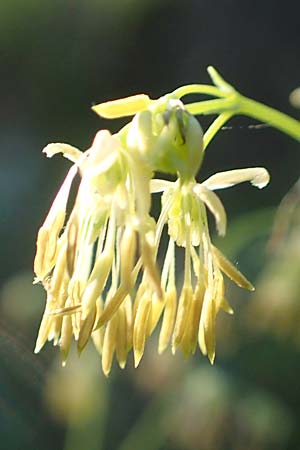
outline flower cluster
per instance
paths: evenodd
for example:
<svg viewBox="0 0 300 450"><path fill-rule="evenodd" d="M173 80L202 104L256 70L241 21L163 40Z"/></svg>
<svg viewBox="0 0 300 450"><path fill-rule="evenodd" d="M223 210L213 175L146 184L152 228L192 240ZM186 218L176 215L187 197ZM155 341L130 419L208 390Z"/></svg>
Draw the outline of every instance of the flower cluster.
<svg viewBox="0 0 300 450"><path fill-rule="evenodd" d="M215 355L215 323L217 314L222 309L231 315L232 311L224 292L224 273L240 287L252 290L252 285L222 253L211 242L207 218L207 209L214 215L218 233L223 236L226 231L226 215L223 205L214 191L247 181L262 189L269 181L268 172L263 168L239 169L215 174L200 184L195 180L204 155L202 128L199 123L179 99L169 95L153 102L147 96L141 95L123 100L97 105L95 109L100 114L107 117L135 114L134 119L114 136L107 130L99 131L89 149L83 152L68 144L50 144L43 150L49 158L60 152L73 163L38 234L34 268L37 282L41 282L47 293L47 301L38 336L35 351L39 352L48 339L60 348L63 364L65 364L73 337L80 353L91 338L102 357L103 372L108 376L115 355L121 368L125 367L128 353L133 349L135 366L141 361L146 341L160 323L159 353L163 352L170 342L173 354L178 348L186 355L194 353L198 343L202 352L213 363ZM67 213L67 204L75 175L81 178L71 213ZM151 214L151 196L161 193L161 212L156 219ZM153 178L156 171L177 177L175 182ZM184 273L181 280L178 273Z"/></svg>

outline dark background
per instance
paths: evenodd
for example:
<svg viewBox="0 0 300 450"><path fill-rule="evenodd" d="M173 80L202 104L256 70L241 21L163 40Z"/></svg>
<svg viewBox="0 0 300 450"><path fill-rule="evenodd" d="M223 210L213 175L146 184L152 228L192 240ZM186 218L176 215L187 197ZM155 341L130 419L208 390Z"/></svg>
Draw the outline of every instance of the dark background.
<svg viewBox="0 0 300 450"><path fill-rule="evenodd" d="M58 156L49 161L40 153L48 142L67 142L83 149L88 148L97 130L108 127L113 133L125 122L100 120L89 108L95 103L136 93L147 93L154 99L186 83L210 82L205 67L213 64L233 86L246 95L266 103L299 118L300 112L289 104L289 92L300 85L300 8L297 1L239 1L236 0L4 0L0 3L0 449L220 450L300 449L299 273L300 273L299 241L296 227L291 247L294 253L284 252L286 263L280 271L282 253L270 256L265 250L276 206L300 176L300 144L272 129L253 129L247 127L255 122L244 117L231 120L232 129L221 131L209 148L199 180L217 171L247 166L266 166L273 177L269 186L261 192L245 185L220 193L229 215L229 235L220 243L236 263L260 286L261 273L271 277L271 281L262 295L266 303L264 312L272 311L272 274L268 275L270 263L277 258L279 276L287 280L292 269L295 275L284 292L288 299L293 298L282 312L283 333L278 333L278 323L270 321L263 333L257 331L261 309L251 309L248 305L260 301L235 289L230 290L236 312L235 317L220 318L216 365L212 369L199 352L189 361L167 354L157 358L150 344L139 369L128 368L123 372L116 367L107 381L100 371L100 363L92 347L78 361L76 355L65 370L49 344L40 356L33 355L34 342L45 300L41 288L31 285L36 233L61 182L69 163ZM290 317L296 320L291 332Z"/></svg>

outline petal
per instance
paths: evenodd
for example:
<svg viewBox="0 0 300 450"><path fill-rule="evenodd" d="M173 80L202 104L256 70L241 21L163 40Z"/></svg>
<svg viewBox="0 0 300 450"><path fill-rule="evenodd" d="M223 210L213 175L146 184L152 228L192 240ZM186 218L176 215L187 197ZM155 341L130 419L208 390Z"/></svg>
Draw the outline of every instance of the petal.
<svg viewBox="0 0 300 450"><path fill-rule="evenodd" d="M55 262L55 258L57 254L57 240L65 221L66 209L69 194L73 180L77 172L77 166L73 165L69 171L54 201L44 222L39 231L37 241L37 249L34 264L34 269L38 280L42 280L52 268Z"/></svg>
<svg viewBox="0 0 300 450"><path fill-rule="evenodd" d="M80 165L81 172L85 175L88 174L88 176L93 177L103 173L109 170L115 163L118 160L119 156L120 143L118 138L116 136L112 136L108 130L99 130L96 134L92 144L90 148L85 153L85 157Z"/></svg>
<svg viewBox="0 0 300 450"><path fill-rule="evenodd" d="M198 184L194 186L194 191L196 194L205 204L215 217L217 230L219 235L224 236L226 232L226 226L227 222L226 213L222 203L215 193L206 187L202 184Z"/></svg>
<svg viewBox="0 0 300 450"><path fill-rule="evenodd" d="M65 366L71 345L72 337L73 333L72 324L72 320L71 316L67 315L63 317L62 321L61 338L60 336L59 346L61 354L62 360L62 365Z"/></svg>
<svg viewBox="0 0 300 450"><path fill-rule="evenodd" d="M158 353L161 354L167 347L169 343L174 324L175 320L177 301L177 297L176 288L172 287L166 292L165 299L165 305L160 334L159 336L159 340Z"/></svg>
<svg viewBox="0 0 300 450"><path fill-rule="evenodd" d="M103 312L99 318L98 322L95 324L95 328L94 329L96 330L104 325L111 320L115 313L126 298L127 294L128 296L128 291L127 286L125 286L121 284L116 291L112 297L108 300L106 300L105 305Z"/></svg>
<svg viewBox="0 0 300 450"><path fill-rule="evenodd" d="M152 298L151 310L148 322L148 326L147 335L151 336L155 329L162 315L164 309L165 303L162 299L158 299L156 295L153 295Z"/></svg>
<svg viewBox="0 0 300 450"><path fill-rule="evenodd" d="M135 368L138 366L143 355L144 351L145 344L147 337L148 322L151 311L151 299L146 292L142 298L138 305L137 311L134 323L133 336L133 342L134 362Z"/></svg>
<svg viewBox="0 0 300 450"><path fill-rule="evenodd" d="M178 306L174 328L172 339L172 353L175 354L177 348L181 343L186 328L189 324L188 323L189 312L190 310L193 297L193 293L191 285L184 285L182 289L178 304Z"/></svg>
<svg viewBox="0 0 300 450"><path fill-rule="evenodd" d="M211 364L215 363L214 362L215 356L215 333L216 309L215 300L211 296L209 289L205 292L201 315L198 336L198 341L200 349L203 354L208 356Z"/></svg>
<svg viewBox="0 0 300 450"><path fill-rule="evenodd" d="M91 308L89 312L86 316L81 322L80 325L80 329L79 336L77 342L77 349L79 354L80 354L87 344L89 339L91 336L93 329L96 317L96 303L93 308Z"/></svg>
<svg viewBox="0 0 300 450"><path fill-rule="evenodd" d="M61 153L62 153L64 157L75 163L79 161L83 154L80 150L75 147L68 144L62 143L50 143L42 150L43 154L44 152L48 158L50 158L56 154Z"/></svg>
<svg viewBox="0 0 300 450"><path fill-rule="evenodd" d="M127 343L127 322L126 315L125 304L123 303L118 310L116 314L118 315L118 328L116 342L116 355L120 368L125 368L126 364L128 350Z"/></svg>
<svg viewBox="0 0 300 450"><path fill-rule="evenodd" d="M120 246L120 261L121 267L120 276L121 284L128 286L128 290L132 289L131 288L132 280L131 274L135 264L137 240L136 234L131 226L126 226L121 239Z"/></svg>
<svg viewBox="0 0 300 450"><path fill-rule="evenodd" d="M96 113L102 117L110 119L115 118L130 116L135 114L140 111L147 109L152 102L152 101L147 95L143 94L135 95L117 100L109 101L93 106L92 108Z"/></svg>
<svg viewBox="0 0 300 450"><path fill-rule="evenodd" d="M233 309L226 298L224 296L223 298L219 300L219 304L218 307L227 313L231 315L235 314Z"/></svg>
<svg viewBox="0 0 300 450"><path fill-rule="evenodd" d="M202 307L204 298L205 288L203 284L198 284L194 293L189 313L188 322L186 326L183 338L181 342L181 348L185 356L187 356L191 353L194 353L196 349L198 337L200 321Z"/></svg>
<svg viewBox="0 0 300 450"><path fill-rule="evenodd" d="M216 246L210 245L213 252L214 258L215 258L220 269L233 281L240 287L251 291L255 290L252 284L247 279L223 254L220 250L215 247Z"/></svg>
<svg viewBox="0 0 300 450"><path fill-rule="evenodd" d="M214 190L226 188L233 186L237 184L249 181L252 185L260 189L264 187L269 183L270 177L269 173L265 168L261 167L256 167L250 168L231 170L231 171L220 172L212 176L201 184L211 190Z"/></svg>
<svg viewBox="0 0 300 450"><path fill-rule="evenodd" d="M43 226L50 229L54 223L55 219L60 212L64 212L65 214L69 194L73 180L79 168L75 165L70 168L70 169L54 200L47 216L44 222Z"/></svg>
<svg viewBox="0 0 300 450"><path fill-rule="evenodd" d="M107 378L110 372L113 360L114 353L116 348L117 339L118 325L118 316L114 315L107 325L105 331L103 343L102 354L102 371Z"/></svg>
<svg viewBox="0 0 300 450"><path fill-rule="evenodd" d="M39 353L39 352L42 348L48 339L48 336L50 331L53 318L46 313L48 312L45 311L42 318L39 330L35 348L33 353Z"/></svg>
<svg viewBox="0 0 300 450"><path fill-rule="evenodd" d="M150 182L150 192L152 193L156 193L165 191L167 189L171 188L174 184L174 182L169 181L161 179L152 179Z"/></svg>

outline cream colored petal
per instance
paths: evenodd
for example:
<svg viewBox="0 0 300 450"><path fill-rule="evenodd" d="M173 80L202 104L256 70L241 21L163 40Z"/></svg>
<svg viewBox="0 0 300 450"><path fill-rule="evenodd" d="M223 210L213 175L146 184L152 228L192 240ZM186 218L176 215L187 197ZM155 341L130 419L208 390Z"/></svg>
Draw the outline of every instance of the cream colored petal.
<svg viewBox="0 0 300 450"><path fill-rule="evenodd" d="M155 290L157 294L158 298L163 299L163 291L161 286L161 282L159 269L156 263L156 257L155 253L156 251L155 246L146 239L146 236L143 240L143 237L140 232L140 240L141 238L140 247L140 251L144 267Z"/></svg>
<svg viewBox="0 0 300 450"><path fill-rule="evenodd" d="M45 310L40 326L37 339L36 344L34 351L34 353L39 353L39 352L45 344L48 339L48 336L50 331L53 318L47 314Z"/></svg>
<svg viewBox="0 0 300 450"><path fill-rule="evenodd" d="M66 269L66 245L63 245L59 250L56 262L51 279L50 283L49 290L52 296L58 299L58 297L62 295L66 301L67 295L67 286L69 279ZM65 303L57 302L57 307L63 307Z"/></svg>
<svg viewBox="0 0 300 450"><path fill-rule="evenodd" d="M203 306L201 314L200 324L199 329L198 340L200 348L203 354L208 356L209 359L212 365L215 357L215 330L216 308L215 301L211 296L210 292L206 291L204 298Z"/></svg>
<svg viewBox="0 0 300 450"><path fill-rule="evenodd" d="M53 345L56 346L58 345L60 336L61 335L62 321L63 317L61 316L54 316L52 319L52 321L50 331L48 335L48 342L53 341Z"/></svg>
<svg viewBox="0 0 300 450"><path fill-rule="evenodd" d="M74 337L76 341L78 340L80 331L81 313L81 307L71 315L72 320L72 324ZM74 299L71 298L71 304L73 304L74 306L78 306L76 305L75 304Z"/></svg>
<svg viewBox="0 0 300 450"><path fill-rule="evenodd" d="M196 288L195 292L194 292L190 310L188 327L186 328L181 347L184 353L187 357L191 353L195 352L197 344L199 330L199 326L203 302L205 290L204 283L199 283Z"/></svg>
<svg viewBox="0 0 300 450"><path fill-rule="evenodd" d="M81 301L82 303L82 310L83 320L88 315L90 310L93 309L96 304L97 299L100 297L105 286L112 267L114 255L114 249L116 234L116 226L114 212L112 212L108 228L104 250L97 258L83 293Z"/></svg>
<svg viewBox="0 0 300 450"><path fill-rule="evenodd" d="M82 169L83 174L86 175L91 178L96 177L106 172L115 164L119 157L118 153L114 151L114 152L108 155L99 162L97 163L93 163L89 160L89 164L81 167Z"/></svg>
<svg viewBox="0 0 300 450"><path fill-rule="evenodd" d="M68 144L62 143L51 143L46 146L41 152L45 153L48 158L50 158L56 154L61 153L62 153L64 157L68 159L74 163L76 163L79 161L83 154L80 150Z"/></svg>
<svg viewBox="0 0 300 450"><path fill-rule="evenodd" d="M139 364L144 352L145 343L147 338L148 320L150 315L151 309L151 299L146 293L139 303L134 323L133 336L133 340L134 362L136 368Z"/></svg>
<svg viewBox="0 0 300 450"><path fill-rule="evenodd" d="M176 349L180 344L184 334L185 329L188 325L187 320L188 322L189 312L191 305L193 294L191 285L186 285L188 286L183 286L179 301L174 329L172 340L172 351L174 355Z"/></svg>
<svg viewBox="0 0 300 450"><path fill-rule="evenodd" d="M126 365L127 353L128 349L127 348L127 322L125 304L123 303L118 310L116 314L118 315L118 328L116 342L116 355L120 368L124 369Z"/></svg>
<svg viewBox="0 0 300 450"><path fill-rule="evenodd" d="M147 163L140 158L134 158L129 153L128 158L128 162L130 171L130 175L132 180L132 186L135 194L136 204L136 218L139 223L139 226L145 226L150 221L149 214L150 209L151 205L150 184L153 174L151 168L148 163Z"/></svg>
<svg viewBox="0 0 300 450"><path fill-rule="evenodd" d="M71 316L67 315L65 315L62 320L62 324L61 335L59 343L60 353L61 351L62 365L64 366L66 365L66 361L68 356L71 344L73 332L72 324L72 320Z"/></svg>
<svg viewBox="0 0 300 450"><path fill-rule="evenodd" d="M218 307L220 308L227 313L231 315L235 314L234 313L234 311L228 301L225 297L224 297L219 300L219 302Z"/></svg>
<svg viewBox="0 0 300 450"><path fill-rule="evenodd" d="M101 327L92 333L92 339L95 346L99 354L101 355L103 350L104 335L105 331L105 327Z"/></svg>
<svg viewBox="0 0 300 450"><path fill-rule="evenodd" d="M252 168L238 169L229 171L221 172L215 174L202 183L202 185L211 190L214 190L226 188L233 186L237 184L249 181L252 185L260 189L264 188L268 184L270 180L270 176L268 172L265 168L261 167L256 167Z"/></svg>
<svg viewBox="0 0 300 450"><path fill-rule="evenodd" d="M221 309L229 314L233 314L234 312L232 308L229 303L225 297L225 287L223 275L219 269L215 268L214 292L214 296L216 305L216 313L218 313L220 309Z"/></svg>
<svg viewBox="0 0 300 450"><path fill-rule="evenodd" d="M132 278L131 274L134 267L136 255L136 233L131 226L127 226L124 231L121 240L120 247L121 269L120 277L121 283L128 286L128 290L132 289L131 288Z"/></svg>
<svg viewBox="0 0 300 450"><path fill-rule="evenodd" d="M171 188L174 184L174 182L166 181L168 180L158 179L152 179L150 182L150 192L153 193L163 192L164 191Z"/></svg>
<svg viewBox="0 0 300 450"><path fill-rule="evenodd" d="M169 343L170 339L172 333L175 320L177 303L177 294L175 286L167 290L165 297L165 305L164 312L159 339L158 353L161 354L167 347Z"/></svg>
<svg viewBox="0 0 300 450"><path fill-rule="evenodd" d="M132 344L133 338L133 330L132 305L132 301L131 296L127 295L124 301L125 314L126 318L126 347L128 352L131 350L133 343Z"/></svg>
<svg viewBox="0 0 300 450"><path fill-rule="evenodd" d="M79 218L78 209L74 208L68 221L66 228L67 240L66 259L68 274L71 279L74 271L77 252L78 242L79 242L78 237L80 229L80 222Z"/></svg>
<svg viewBox="0 0 300 450"><path fill-rule="evenodd" d="M111 320L113 316L120 306L125 299L128 294L128 286L125 286L121 284L116 291L112 297L107 301L106 301L103 312L99 318L99 319L95 325L95 330L96 330L104 325L110 320Z"/></svg>
<svg viewBox="0 0 300 450"><path fill-rule="evenodd" d="M219 235L224 236L226 232L226 228L227 220L226 213L222 203L215 193L206 187L201 184L194 185L194 191L197 195L205 204L214 216L215 217L217 230Z"/></svg>
<svg viewBox="0 0 300 450"><path fill-rule="evenodd" d="M68 294L71 300L71 302L72 306L81 305L81 297L84 287L85 289L86 284L82 284L78 279L72 279L69 284L68 287Z"/></svg>
<svg viewBox="0 0 300 450"><path fill-rule="evenodd" d="M89 312L87 316L81 321L80 326L80 330L78 339L77 344L77 349L79 354L80 354L86 345L92 333L96 317L96 304Z"/></svg>
<svg viewBox="0 0 300 450"><path fill-rule="evenodd" d="M47 227L51 226L56 216L59 211L65 211L72 182L76 174L77 174L78 168L75 164L69 170L67 175L56 196L53 202L45 221L43 225Z"/></svg>
<svg viewBox="0 0 300 450"><path fill-rule="evenodd" d="M151 335L155 329L160 318L162 314L165 302L161 299L158 299L156 295L152 295L152 302L151 313L149 318L148 325L147 335Z"/></svg>
<svg viewBox="0 0 300 450"><path fill-rule="evenodd" d="M81 308L81 304L76 305L68 306L57 308L56 308L48 312L48 315L51 316L71 316L76 313L80 312Z"/></svg>
<svg viewBox="0 0 300 450"><path fill-rule="evenodd" d="M214 256L220 269L233 281L240 287L252 291L255 289L251 283L247 279L222 253L219 249L212 245L211 244L211 248Z"/></svg>
<svg viewBox="0 0 300 450"><path fill-rule="evenodd" d="M104 253L98 259L96 263L90 278L82 295L82 309L83 319L88 316L90 312L94 307L96 303L97 299L101 295L105 285L111 269L112 263L112 256Z"/></svg>
<svg viewBox="0 0 300 450"><path fill-rule="evenodd" d="M46 228L41 227L38 233L36 245L37 249L34 261L34 271L36 275L34 282L35 284L44 279L53 267L55 263L54 257L49 261L46 256L48 246L49 238L49 230L45 229ZM55 257L56 251L56 241L53 254Z"/></svg>
<svg viewBox="0 0 300 450"><path fill-rule="evenodd" d="M105 375L108 376L110 372L113 360L113 356L115 351L117 335L118 327L118 316L114 315L112 319L108 323L105 330L103 345L102 354L102 369Z"/></svg>
<svg viewBox="0 0 300 450"><path fill-rule="evenodd" d="M72 166L67 175L55 199L43 224L39 231L37 241L37 249L34 264L34 269L38 279L43 279L52 268L55 262L55 258L57 249L57 241L65 220L66 207L72 182L77 172L77 166Z"/></svg>
<svg viewBox="0 0 300 450"><path fill-rule="evenodd" d="M145 161L147 160L152 151L153 145L156 139L153 133L153 124L152 115L150 111L143 111L135 115L130 124L128 130L126 138L126 148L134 155L141 155Z"/></svg>
<svg viewBox="0 0 300 450"><path fill-rule="evenodd" d="M115 136L111 135L110 131L105 129L97 132L94 138L91 146L87 152L88 156L86 162L92 165L97 165L102 162L105 158L111 154L120 147L120 143L119 139Z"/></svg>
<svg viewBox="0 0 300 450"><path fill-rule="evenodd" d="M118 159L120 155L119 151L121 147L120 142L117 136L112 134L107 130L101 130L96 133L93 142L90 148L85 152L81 162L78 163L80 167L81 173L91 179L91 178L104 173L110 169L114 165Z"/></svg>

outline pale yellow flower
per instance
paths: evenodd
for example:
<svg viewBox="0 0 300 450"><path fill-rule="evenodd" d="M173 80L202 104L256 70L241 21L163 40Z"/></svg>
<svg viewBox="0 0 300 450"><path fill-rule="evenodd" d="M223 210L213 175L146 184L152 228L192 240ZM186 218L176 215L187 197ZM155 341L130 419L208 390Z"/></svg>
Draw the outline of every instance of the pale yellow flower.
<svg viewBox="0 0 300 450"><path fill-rule="evenodd" d="M129 296L133 288L139 270L143 268L150 283L157 295L162 296L159 273L155 261L154 247L155 221L149 216L150 202L149 180L152 171L138 158L133 161L129 153L124 153L118 136L112 136L106 129L98 132L90 149L83 153L71 146L64 144L51 144L43 151L50 157L60 152L74 163L61 187L39 232L37 242L37 250L34 266L37 282L41 281L47 292L47 302L38 337L35 351L38 352L47 340L52 340L60 346L64 363L69 350L73 334L80 352L84 348L94 328L99 328L111 319L120 325L112 327L115 332L117 327L121 336L114 338L113 351L118 340L118 352L120 364L124 366L124 359L130 347L130 330L127 330L131 321L131 300ZM81 180L73 209L65 225L66 208L72 182L77 172L81 175ZM109 343L106 349L111 347L112 336L110 330L113 323L109 323L105 330L104 341ZM101 294L105 294L105 306L102 305ZM99 348L99 337L96 332L95 341ZM136 251L138 245L140 258L137 262Z"/></svg>
<svg viewBox="0 0 300 450"><path fill-rule="evenodd" d="M162 199L162 210L157 225L157 230L161 231L164 223L168 223L169 245L164 262L162 279L164 291L169 294L165 299L165 309L159 341L159 352L163 352L171 338L173 353L178 347L187 355L194 352L198 341L201 350L213 363L215 356L215 321L217 313L222 309L230 314L234 312L225 298L223 272L239 286L250 290L254 289L252 285L244 276L211 242L208 226L206 208L212 212L215 218L217 230L220 235L224 235L226 231L226 214L221 202L213 190L226 188L242 182L249 181L258 188L263 188L269 181L269 175L265 168L257 168L240 169L218 173L214 175L202 183L196 183L195 179L184 183L179 179L175 182L152 179L151 184L151 192L163 192ZM178 306L176 301L175 264L175 246L184 247L183 285L179 293Z"/></svg>
<svg viewBox="0 0 300 450"><path fill-rule="evenodd" d="M252 285L225 257L211 242L207 221L207 208L214 214L219 235L226 233L226 213L214 190L229 187L247 180L260 189L268 183L269 175L264 168L240 169L216 174L201 184L194 180L203 159L202 129L196 119L186 111L182 103L174 98L152 103L146 96L138 96L137 102L130 103L132 111L139 111L130 123L115 136L104 130L98 131L90 149L83 152L67 144L50 144L43 150L49 158L60 152L73 163L38 234L35 264L36 282L42 282L47 292L47 301L38 336L35 351L39 351L48 339L59 346L65 364L73 337L77 344L78 352L82 351L91 337L102 358L102 370L108 376L115 354L121 368L125 367L128 353L133 348L135 367L139 364L147 341L162 317L158 352L164 351L171 339L173 353L178 347L187 355L194 352L198 341L201 351L213 362L215 355L215 318L220 309L233 313L224 294L223 272L239 286L252 290ZM162 211L157 221L150 215L151 195L162 191ZM168 226L169 242L160 273L157 263L164 225ZM72 183L76 174L80 175L80 183L71 213L66 217L66 210ZM176 256L178 246L184 248L183 284L176 283L176 272L181 269ZM177 182L153 179L154 170L177 175ZM116 103L103 107L111 113ZM140 102L148 104L147 110L140 110Z"/></svg>

